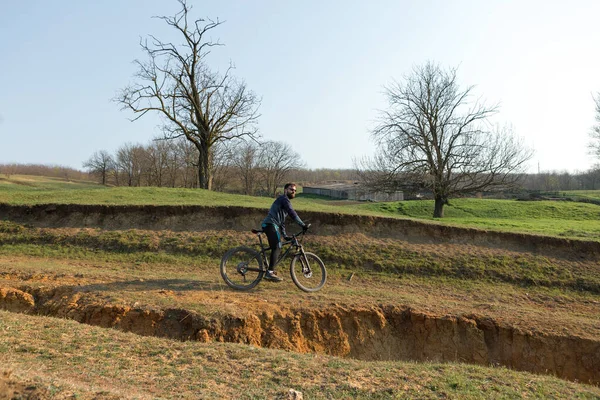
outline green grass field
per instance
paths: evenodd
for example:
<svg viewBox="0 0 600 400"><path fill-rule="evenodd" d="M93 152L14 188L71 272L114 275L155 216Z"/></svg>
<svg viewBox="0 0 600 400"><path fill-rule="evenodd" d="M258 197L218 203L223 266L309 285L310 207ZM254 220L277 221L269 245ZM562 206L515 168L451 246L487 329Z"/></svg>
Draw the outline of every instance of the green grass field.
<svg viewBox="0 0 600 400"><path fill-rule="evenodd" d="M597 201L600 201L600 190L574 190L572 191L562 191L561 190L560 195L566 197L570 197L586 199Z"/></svg>
<svg viewBox="0 0 600 400"><path fill-rule="evenodd" d="M600 240L600 206L589 203L569 201L529 201L478 199L452 199L444 209L445 215L443 219L433 219L433 201L428 200L381 203L363 203L335 201L309 196L305 198L300 194L293 202L299 213L303 210L336 213L344 213L424 220L443 224L501 231L508 231L587 240ZM221 193L197 189L165 188L146 187L140 188L118 187L111 188L88 182L67 182L57 179L26 176L13 176L9 179L0 178L0 203L17 204L45 204L49 203L72 204L157 205L243 206L268 209L273 199ZM575 195L600 198L600 191L576 191Z"/></svg>
<svg viewBox="0 0 600 400"><path fill-rule="evenodd" d="M444 209L445 213L444 218L436 221L446 224L493 230L529 233L551 236L593 240L600 240L600 206L594 204L568 201L526 201L483 199L453 199ZM433 206L433 201L409 201L392 203L372 203L361 207L391 215L398 215L426 220L433 220L431 213Z"/></svg>

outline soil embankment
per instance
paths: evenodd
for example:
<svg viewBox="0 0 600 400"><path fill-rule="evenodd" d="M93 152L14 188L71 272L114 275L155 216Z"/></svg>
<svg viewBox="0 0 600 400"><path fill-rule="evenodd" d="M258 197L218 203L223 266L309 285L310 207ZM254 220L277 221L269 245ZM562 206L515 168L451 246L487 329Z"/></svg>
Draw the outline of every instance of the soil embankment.
<svg viewBox="0 0 600 400"><path fill-rule="evenodd" d="M438 315L405 307L392 306L366 307L354 306L350 307L334 306L319 310L295 309L281 309L276 313L260 311L243 316L206 317L196 312L183 309L157 309L111 304L92 293L84 293L75 288L66 287L46 289L22 287L18 289L0 289L0 308L10 311L72 319L79 322L143 335L204 342L230 342L307 353L311 352L367 360L453 361L485 365L501 365L519 370L554 375L562 378L600 385L600 341L578 337L542 334L526 332L488 317L476 315Z"/></svg>
<svg viewBox="0 0 600 400"><path fill-rule="evenodd" d="M29 224L38 227L94 227L111 230L137 229L183 231L194 231L227 229L236 230L251 230L264 218L264 210L244 207L164 206L114 206L92 205L45 205L17 206L0 204L0 219ZM453 227L404 219L314 212L302 212L303 218L312 223L314 233L320 235L332 235L359 232L378 237L388 237L416 242L435 243L462 243L543 254L563 255L574 255L588 259L600 259L600 242L557 238L533 235L488 231L470 228Z"/></svg>

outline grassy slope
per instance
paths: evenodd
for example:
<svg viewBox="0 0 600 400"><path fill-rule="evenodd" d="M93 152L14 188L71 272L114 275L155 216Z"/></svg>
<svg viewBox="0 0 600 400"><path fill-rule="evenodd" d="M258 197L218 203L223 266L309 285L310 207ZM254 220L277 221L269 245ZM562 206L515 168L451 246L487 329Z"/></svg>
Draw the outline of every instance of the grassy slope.
<svg viewBox="0 0 600 400"><path fill-rule="evenodd" d="M35 380L40 387L49 387L58 396L74 395L78 398L93 398L96 392L115 393L131 398L272 398L292 388L304 393L305 398L420 398L600 398L600 388L505 369L452 363L368 362L318 355L307 355L222 343L205 344L144 337L77 324L70 321L0 312L0 369L11 369L17 377ZM297 307L300 298L304 307L319 309L339 305L409 304L416 309L442 315L446 313L481 313L512 324L512 315L527 322L521 328L543 332L551 319L552 329L563 329L583 338L597 330L599 315L593 311L599 295L575 290L504 284L484 279L471 281L438 276L422 278L406 275L400 279L393 273L367 273L358 267L351 283L346 278L348 272L333 267L326 291L312 295L301 294L288 280L280 285L262 284L250 293L233 292L226 288L215 271L218 259L202 255L171 254L160 251L144 251L144 233L133 231L111 234L104 251L103 239L89 242L76 233L79 244L68 242L69 231L62 229L54 240L49 229L44 237L56 243L43 245L0 245L0 277L19 285L46 287L77 282L117 304L146 304L152 307L170 307L190 309L210 316L225 312L239 316L248 311L247 302L265 307ZM166 241L187 248L187 241L170 237ZM205 246L200 234L192 248ZM25 238L33 233L26 228L20 232ZM264 301L268 298L278 299L271 305Z"/></svg>
<svg viewBox="0 0 600 400"><path fill-rule="evenodd" d="M523 232L544 235L595 240L600 240L600 206L586 203L563 201L526 201L482 199L454 199L444 209L444 218L437 221L451 225L464 226L503 231ZM431 213L433 206L433 201L412 201L410 202L378 203L363 205L364 209L425 220L432 220Z"/></svg>
<svg viewBox="0 0 600 400"><path fill-rule="evenodd" d="M470 251L465 246L448 244L441 249L435 246L418 245L391 239L377 239L358 234L334 236L308 236L304 242L307 248L320 256L330 270L382 272L394 275L420 277L442 277L473 281L485 280L497 283L510 283L525 286L539 286L553 288L566 288L600 294L600 277L598 268L593 261L579 260L572 262L568 260L538 255L489 250L485 253ZM211 258L217 260L230 248L243 244L251 246L256 245L256 238L248 232L222 231L209 231L194 233L179 232L130 230L126 231L105 231L98 229L50 229L30 227L6 221L0 221L0 254L14 255L45 256L60 255L64 248L68 249L70 257L112 259L127 263L137 260L185 265L195 258ZM132 259L127 258L132 253Z"/></svg>
<svg viewBox="0 0 600 400"><path fill-rule="evenodd" d="M193 236L194 242L174 236L164 237L165 241L174 246L170 252L161 247L151 251L125 232L121 234L121 245L112 240L108 243L90 241L86 243L68 240L66 231L53 242L43 245L21 244L0 246L0 283L9 287L50 287L75 284L82 290L90 290L118 303L133 304L137 302L150 306L188 309L207 315L244 315L249 312L260 313L257 309L282 307L324 309L334 304L347 306L408 305L440 314L482 314L530 330L562 335L566 332L579 337L600 338L600 293L598 267L592 263L572 262L537 257L508 255L503 259L498 258L499 251L488 255L475 253L463 254L444 246L437 255L422 251L407 255L400 247L386 251L390 256L410 260L421 259L438 262L434 268L416 263L408 270L396 271L392 269L375 272L366 265L339 265L328 262L328 281L325 291L308 295L299 292L290 280L287 265L280 270L287 281L279 285L261 284L252 292L236 292L228 289L218 274L219 257L224 251L217 251L220 245L204 240L216 236L214 232ZM369 262L369 255L359 255L360 248L340 248ZM491 263L487 267L470 260L483 256L482 264ZM225 242L236 239L232 231ZM268 298L278 299L271 304L263 300ZM317 238L308 248L316 248ZM369 244L365 238L359 245ZM379 243L369 243L374 248Z"/></svg>
<svg viewBox="0 0 600 400"><path fill-rule="evenodd" d="M445 209L445 217L434 222L444 224L473 227L484 229L530 233L553 236L592 240L600 240L600 206L592 204L563 201L536 201L528 202L508 200L474 199L453 199ZM159 188L108 188L93 183L69 182L40 177L14 176L9 180L0 178L0 203L19 204L59 203L70 204L128 204L151 205L201 205L216 206L229 205L255 207L265 209L270 206L272 199L228 194L195 189ZM297 210L374 215L399 218L408 218L432 221L433 201L414 201L383 203L365 203L361 204L310 198L300 196L293 201ZM586 196L600 196L600 192L588 192Z"/></svg>

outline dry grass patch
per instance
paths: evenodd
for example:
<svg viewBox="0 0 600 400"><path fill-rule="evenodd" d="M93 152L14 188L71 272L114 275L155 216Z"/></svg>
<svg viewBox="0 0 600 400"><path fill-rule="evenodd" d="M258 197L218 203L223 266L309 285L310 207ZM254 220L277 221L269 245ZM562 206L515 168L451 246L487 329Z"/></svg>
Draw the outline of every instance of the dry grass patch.
<svg viewBox="0 0 600 400"><path fill-rule="evenodd" d="M546 334L572 335L600 340L600 296L592 293L535 286L522 287L517 285L442 277L425 277L358 271L351 275L345 270L332 270L325 288L320 292L308 294L299 291L288 276L280 285L263 281L256 289L249 292L240 292L229 289L220 278L217 259L190 260L190 265L154 263L127 263L38 258L0 255L0 285L31 291L37 288L70 288L73 292L94 294L102 304L122 304L132 307L179 308L197 312L208 317L221 317L225 316L244 317L265 312L271 314L287 314L296 310L319 310L335 308L374 307L385 305L405 306L437 315L479 315L501 320L522 330Z"/></svg>
<svg viewBox="0 0 600 400"><path fill-rule="evenodd" d="M588 259L572 254L567 257L560 255L534 254L489 247L447 243L429 244L390 239L375 238L359 234L345 234L336 236L308 236L305 244L307 249L319 255L330 271L335 270L385 272L400 275L447 277L469 280L485 280L495 282L504 282L533 287L541 286L574 289L600 294L600 265L596 259ZM181 232L136 230L120 231L106 231L98 229L50 228L34 228L18 224L0 221L0 242L5 249L4 253L9 253L11 246L36 245L22 249L30 255L63 256L67 254L72 258L113 260L122 262L149 263L193 264L190 258L219 258L229 249L241 244L256 246L256 237L248 232L225 231Z"/></svg>
<svg viewBox="0 0 600 400"><path fill-rule="evenodd" d="M70 321L0 312L0 362L11 370L16 378L34 380L56 398L95 398L98 394L128 398L238 398L251 399L274 398L291 388L301 391L308 399L343 398L479 398L483 397L506 398L599 398L600 388L567 382L555 378L511 371L504 368L489 368L456 364L441 364L398 362L363 362L319 355L299 354L232 344L183 342L140 336L78 324Z"/></svg>

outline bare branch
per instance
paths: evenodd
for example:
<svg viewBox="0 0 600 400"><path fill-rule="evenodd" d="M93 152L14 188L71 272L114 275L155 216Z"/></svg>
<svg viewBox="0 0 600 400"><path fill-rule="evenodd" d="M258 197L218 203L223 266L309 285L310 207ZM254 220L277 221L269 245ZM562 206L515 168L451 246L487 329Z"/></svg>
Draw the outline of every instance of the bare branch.
<svg viewBox="0 0 600 400"><path fill-rule="evenodd" d="M595 116L596 124L592 128L590 132L590 141L588 145L589 154L594 157L600 159L600 91L596 97L592 97L595 103Z"/></svg>
<svg viewBox="0 0 600 400"><path fill-rule="evenodd" d="M210 189L211 179L211 155L216 144L236 138L250 137L254 138L258 136L256 125L260 101L253 92L249 91L243 82L239 82L231 76L233 64L221 75L210 70L207 61L211 49L222 44L207 38L207 34L222 24L220 20L196 19L190 24L188 19L191 8L185 0L178 0L182 9L173 16L156 16L178 32L183 39L183 43L164 42L151 34L145 40L140 39L140 46L149 58L146 62L135 61L138 68L136 83L123 89L114 101L121 103L123 109L127 109L136 114L134 121L151 112L162 115L164 138L168 140L184 137L197 147L199 154L199 187Z"/></svg>
<svg viewBox="0 0 600 400"><path fill-rule="evenodd" d="M414 69L412 75L406 77L403 84L395 82L385 88L390 108L381 112L379 123L371 133L378 147L378 155L370 167L380 168L380 174L370 173L376 186L398 187L397 180L410 178L414 184L426 186L436 199L435 217L441 217L443 208L449 197L496 187L507 187L515 183L524 164L531 156L531 152L514 139L511 129L505 128L489 131L487 120L498 111L498 106L487 106L478 100L471 102L473 86L459 89L456 77L456 69L444 71L431 62Z"/></svg>

